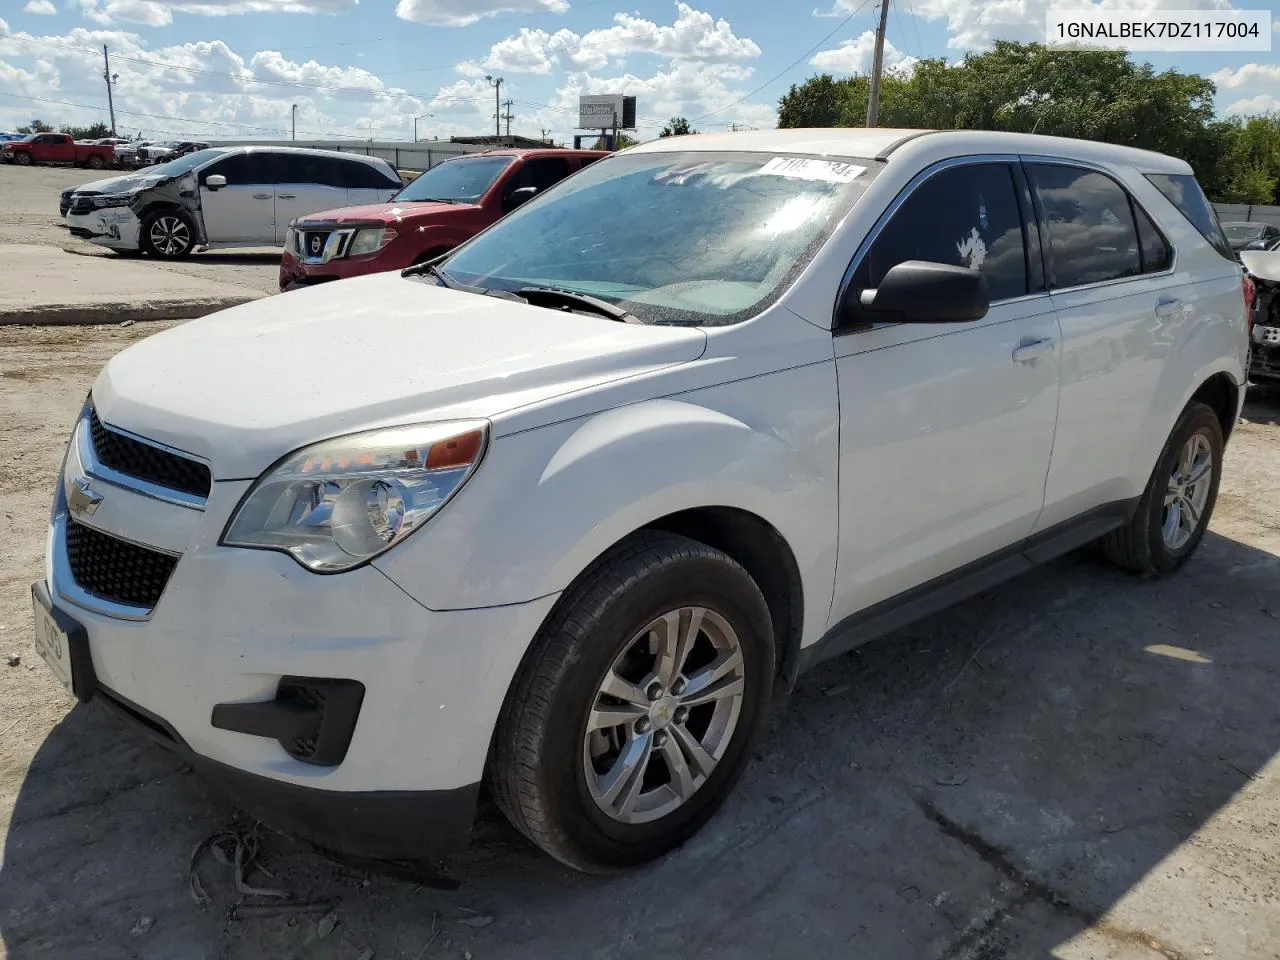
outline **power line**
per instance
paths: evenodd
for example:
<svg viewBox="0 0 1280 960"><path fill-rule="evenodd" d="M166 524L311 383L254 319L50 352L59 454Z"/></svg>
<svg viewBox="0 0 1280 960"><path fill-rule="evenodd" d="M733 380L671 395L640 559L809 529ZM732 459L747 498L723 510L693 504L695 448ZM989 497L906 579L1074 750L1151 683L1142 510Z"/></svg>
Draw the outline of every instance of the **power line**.
<svg viewBox="0 0 1280 960"><path fill-rule="evenodd" d="M751 92L715 110L696 118L692 122L698 122L706 118L722 112L752 97L782 77L843 29L866 5L869 0L862 0L858 7L843 20L831 31L782 70Z"/></svg>
<svg viewBox="0 0 1280 960"><path fill-rule="evenodd" d="M918 55L922 60L924 57L924 48L920 38L917 21L917 17L911 0L906 0L913 30L915 37Z"/></svg>

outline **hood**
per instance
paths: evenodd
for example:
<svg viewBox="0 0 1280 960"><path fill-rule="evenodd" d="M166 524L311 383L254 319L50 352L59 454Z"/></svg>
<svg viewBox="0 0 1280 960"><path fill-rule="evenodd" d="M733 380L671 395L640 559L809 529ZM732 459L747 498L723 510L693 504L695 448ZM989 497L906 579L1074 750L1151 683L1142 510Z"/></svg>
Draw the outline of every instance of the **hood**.
<svg viewBox="0 0 1280 960"><path fill-rule="evenodd" d="M339 208L308 214L298 220L298 224L327 223L345 223L374 221L390 224L409 222L465 209L475 209L474 205L424 202L386 202Z"/></svg>
<svg viewBox="0 0 1280 960"><path fill-rule="evenodd" d="M113 195L128 193L150 188L169 178L163 175L152 173L140 172L133 174L113 177L80 185L74 188L73 192L77 194L92 194Z"/></svg>
<svg viewBox="0 0 1280 960"><path fill-rule="evenodd" d="M1251 276L1264 281L1274 283L1280 283L1280 251L1240 251L1239 256L1241 261L1245 268Z"/></svg>
<svg viewBox="0 0 1280 960"><path fill-rule="evenodd" d="M108 423L208 459L218 480L254 478L284 454L315 441L366 429L431 420L497 416L506 411L640 373L698 359L707 341L700 329L629 324L447 289L391 272L330 283L260 300L169 329L116 354L98 377L93 393L101 418Z"/></svg>

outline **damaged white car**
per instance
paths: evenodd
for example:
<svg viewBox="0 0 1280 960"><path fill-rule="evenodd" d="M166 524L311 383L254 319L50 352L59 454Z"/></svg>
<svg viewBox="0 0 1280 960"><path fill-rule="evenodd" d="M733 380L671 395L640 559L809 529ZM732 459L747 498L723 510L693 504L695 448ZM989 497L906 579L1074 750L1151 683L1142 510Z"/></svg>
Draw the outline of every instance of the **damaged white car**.
<svg viewBox="0 0 1280 960"><path fill-rule="evenodd" d="M1241 251L1240 258L1246 272L1253 284L1254 294L1250 318L1250 355L1248 373L1250 381L1256 384L1280 385L1280 251Z"/></svg>
<svg viewBox="0 0 1280 960"><path fill-rule="evenodd" d="M84 185L62 199L66 206L66 224L72 235L123 252L142 252L161 258L182 258L198 247L281 246L292 219L326 209L389 200L403 185L393 166L379 158L329 151L292 148L234 147L202 150L134 174Z"/></svg>

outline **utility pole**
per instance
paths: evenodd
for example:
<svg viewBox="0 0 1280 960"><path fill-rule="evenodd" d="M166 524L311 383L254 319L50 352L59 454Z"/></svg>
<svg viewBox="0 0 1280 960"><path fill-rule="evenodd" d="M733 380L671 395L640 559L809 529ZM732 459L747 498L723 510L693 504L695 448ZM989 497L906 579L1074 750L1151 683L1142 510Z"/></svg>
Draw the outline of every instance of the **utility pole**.
<svg viewBox="0 0 1280 960"><path fill-rule="evenodd" d="M549 142L549 137L550 131L545 128L541 128L541 135L540 139L544 142Z"/></svg>
<svg viewBox="0 0 1280 960"><path fill-rule="evenodd" d="M296 141L296 118L298 107L296 103L291 105L291 140Z"/></svg>
<svg viewBox="0 0 1280 960"><path fill-rule="evenodd" d="M618 116L616 110L613 113L612 140L611 149L616 152L618 150L619 134L618 126L619 122Z"/></svg>
<svg viewBox="0 0 1280 960"><path fill-rule="evenodd" d="M511 98L503 102L507 112L503 116L503 118L506 122L506 135L509 139L511 135L511 125L513 118L512 109L514 102Z"/></svg>
<svg viewBox="0 0 1280 960"><path fill-rule="evenodd" d="M107 90L112 137L116 136L116 126L113 101L112 87L119 75L112 75L110 71L108 48L106 44L103 45L104 61L104 71L103 78L107 86Z"/></svg>
<svg viewBox="0 0 1280 960"><path fill-rule="evenodd" d="M882 0L879 21L876 35L872 76L871 77L866 127L874 127L878 125L880 91L883 69L883 59L887 17L890 0Z"/></svg>
<svg viewBox="0 0 1280 960"><path fill-rule="evenodd" d="M485 80L495 89L495 137L501 138L501 102L500 95L501 87L504 82L504 78L485 75Z"/></svg>

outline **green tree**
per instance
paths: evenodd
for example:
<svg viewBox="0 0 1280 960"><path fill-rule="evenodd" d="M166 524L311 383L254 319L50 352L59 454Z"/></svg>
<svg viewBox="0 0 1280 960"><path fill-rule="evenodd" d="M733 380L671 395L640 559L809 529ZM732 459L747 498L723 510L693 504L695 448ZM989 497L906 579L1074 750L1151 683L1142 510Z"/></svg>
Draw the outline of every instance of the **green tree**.
<svg viewBox="0 0 1280 960"><path fill-rule="evenodd" d="M617 149L622 150L636 145L640 142L624 133L619 132L617 139ZM596 140L592 149L599 150L608 150L607 141L603 136Z"/></svg>
<svg viewBox="0 0 1280 960"><path fill-rule="evenodd" d="M105 123L99 121L89 126L81 127L69 127L64 130L76 140L94 140L112 136L111 128Z"/></svg>
<svg viewBox="0 0 1280 960"><path fill-rule="evenodd" d="M54 130L53 126L39 119L33 119L31 123L18 128L17 132L24 134L51 132Z"/></svg>
<svg viewBox="0 0 1280 960"><path fill-rule="evenodd" d="M663 138L674 136L688 135L698 133L691 126L690 122L685 117L673 117L669 122L661 131L659 136Z"/></svg>
<svg viewBox="0 0 1280 960"><path fill-rule="evenodd" d="M794 84L780 100L778 126L787 128L844 126L844 107L848 94L849 80L837 80L830 74L821 74L798 86Z"/></svg>

